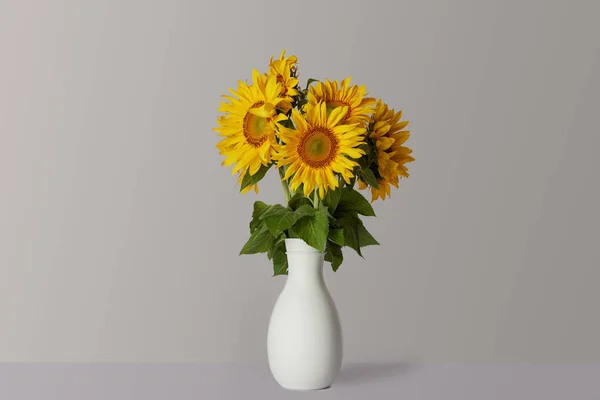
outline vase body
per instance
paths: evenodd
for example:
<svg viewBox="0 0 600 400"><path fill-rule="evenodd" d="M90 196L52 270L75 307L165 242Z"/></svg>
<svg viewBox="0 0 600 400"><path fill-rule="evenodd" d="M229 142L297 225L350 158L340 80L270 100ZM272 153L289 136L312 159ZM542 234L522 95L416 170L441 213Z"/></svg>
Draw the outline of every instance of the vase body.
<svg viewBox="0 0 600 400"><path fill-rule="evenodd" d="M268 360L272 375L282 387L292 390L315 390L329 387L337 377L341 367L343 352L341 325L336 307L324 280L323 273L324 254L308 245L300 239L286 239L286 250L288 261L288 274L286 283L274 306L269 325L267 343Z"/></svg>

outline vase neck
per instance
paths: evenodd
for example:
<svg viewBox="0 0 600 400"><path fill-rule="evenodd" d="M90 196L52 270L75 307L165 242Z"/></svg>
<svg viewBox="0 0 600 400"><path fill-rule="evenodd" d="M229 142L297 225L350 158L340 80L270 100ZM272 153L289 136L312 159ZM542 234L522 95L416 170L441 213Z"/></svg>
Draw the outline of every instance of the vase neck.
<svg viewBox="0 0 600 400"><path fill-rule="evenodd" d="M323 281L323 272L324 254L308 245L300 239L286 239L286 250L288 262L288 279L294 281Z"/></svg>
<svg viewBox="0 0 600 400"><path fill-rule="evenodd" d="M309 281L314 280L323 280L323 254L313 254L287 253L288 261L288 278L295 280L305 280Z"/></svg>

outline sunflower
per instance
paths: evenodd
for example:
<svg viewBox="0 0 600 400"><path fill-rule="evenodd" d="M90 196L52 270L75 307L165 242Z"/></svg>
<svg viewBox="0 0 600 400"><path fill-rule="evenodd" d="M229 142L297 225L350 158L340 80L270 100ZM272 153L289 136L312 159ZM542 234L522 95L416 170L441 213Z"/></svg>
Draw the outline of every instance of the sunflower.
<svg viewBox="0 0 600 400"><path fill-rule="evenodd" d="M282 90L280 95L284 100L279 105L286 113L292 106L293 100L293 96L297 96L299 93L297 89L298 81L296 77L296 66L297 58L294 56L285 57L285 49L281 54L279 59L275 60L271 57L269 65L269 69L268 76L275 76L278 83L282 84Z"/></svg>
<svg viewBox="0 0 600 400"><path fill-rule="evenodd" d="M325 102L328 114L338 107L348 107L348 112L341 122L345 124L359 124L362 126L366 126L370 120L373 106L376 103L374 98L365 97L365 86L350 85L351 78L349 77L342 81L338 88L338 82L326 80L325 83L319 81L316 85L309 87L308 98L308 103L314 105L320 102Z"/></svg>
<svg viewBox="0 0 600 400"><path fill-rule="evenodd" d="M358 148L364 141L364 134L366 129L355 124L338 125L346 116L348 112L348 107L338 107L328 115L326 102L321 102L316 104L307 104L304 109L305 114L300 114L296 109L292 109L292 118L296 128L292 129L279 125L279 137L284 144L278 147L278 167L287 166L283 180L291 178L290 185L291 190L295 191L302 183L304 195L308 196L314 190L318 189L321 199L329 189L334 190L338 187L339 183L336 173L342 176L348 184L353 176L352 169L359 164L351 158L357 159L366 153Z"/></svg>
<svg viewBox="0 0 600 400"><path fill-rule="evenodd" d="M221 102L220 111L226 114L217 118L218 126L214 130L224 137L216 146L225 158L222 165L229 166L234 165L232 175L239 171L241 178L248 172L253 176L263 165L267 166L272 162L273 145L276 144L275 123L287 117L281 114L277 114L275 107L282 99L279 95L281 91L281 85L277 82L275 77L268 77L253 70L253 84L249 85L245 82L239 81L237 91L230 89L232 96L222 95L229 101Z"/></svg>
<svg viewBox="0 0 600 400"><path fill-rule="evenodd" d="M408 121L400 121L402 116L402 111L395 112L393 109L389 109L388 105L379 100L373 115L368 135L370 142L374 145L377 156L377 167L375 173L378 179L378 183L379 189L371 187L372 197L372 202L379 198L383 199L390 196L391 186L398 188L399 178L403 177L408 178L409 174L405 164L414 160L411 149L403 145L410 136L410 131L404 129L408 125ZM359 189L367 189L366 183L359 181Z"/></svg>

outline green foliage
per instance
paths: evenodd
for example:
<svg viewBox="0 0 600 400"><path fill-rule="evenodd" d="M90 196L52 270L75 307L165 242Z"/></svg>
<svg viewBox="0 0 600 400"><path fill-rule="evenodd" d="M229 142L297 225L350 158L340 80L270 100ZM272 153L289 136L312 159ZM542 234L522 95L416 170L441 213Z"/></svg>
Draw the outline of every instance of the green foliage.
<svg viewBox="0 0 600 400"><path fill-rule="evenodd" d="M361 248L371 245L377 245L379 244L364 226L363 222L360 219L357 212L352 211L344 212L339 213L336 219L337 223L343 230L345 245L353 249L362 257Z"/></svg>
<svg viewBox="0 0 600 400"><path fill-rule="evenodd" d="M272 216L277 216L281 215L286 212L287 208L279 204L275 204L275 205L268 206L268 208L261 214L259 218L260 220L264 220Z"/></svg>
<svg viewBox="0 0 600 400"><path fill-rule="evenodd" d="M240 254L253 254L262 253L266 252L270 250L274 243L275 239L271 234L268 229L264 224L259 227L252 232L250 237L240 252Z"/></svg>
<svg viewBox="0 0 600 400"><path fill-rule="evenodd" d="M240 191L241 191L249 186L256 184L263 179L267 172L271 167L271 165L267 166L261 165L260 169L252 176L248 170L242 179L240 186Z"/></svg>
<svg viewBox="0 0 600 400"><path fill-rule="evenodd" d="M343 188L339 187L335 190L331 190L326 193L323 200L323 204L327 206L330 213L333 214L335 211L340 201L342 194L342 189Z"/></svg>
<svg viewBox="0 0 600 400"><path fill-rule="evenodd" d="M316 249L324 251L329 229L329 223L327 215L320 210L316 210L313 216L309 215L305 216L299 219L293 227L294 233L300 238L304 240L307 244Z"/></svg>
<svg viewBox="0 0 600 400"><path fill-rule="evenodd" d="M318 212L311 205L305 204L298 207L295 212L302 216L313 216Z"/></svg>
<svg viewBox="0 0 600 400"><path fill-rule="evenodd" d="M265 211L271 206L269 206L265 203L261 201L257 201L254 203L254 207L252 215L252 219L250 223L250 228L251 234L258 226L260 217L264 211Z"/></svg>
<svg viewBox="0 0 600 400"><path fill-rule="evenodd" d="M338 262L341 264L343 258L341 253L343 247L347 246L353 249L362 257L361 248L372 245L377 245L379 244L373 236L367 230L359 216L359 215L370 216L375 216L374 210L366 198L353 188L347 186L342 189L340 198L331 220L331 225L328 243L328 247L331 255L327 257L331 259L332 267L335 271L339 267Z"/></svg>
<svg viewBox="0 0 600 400"><path fill-rule="evenodd" d="M343 229L339 228L330 228L328 236L328 240L340 246L344 246L345 244L344 233Z"/></svg>
<svg viewBox="0 0 600 400"><path fill-rule="evenodd" d="M313 82L319 82L319 80L318 79L310 78L307 80L306 89L307 91L308 89Z"/></svg>
<svg viewBox="0 0 600 400"><path fill-rule="evenodd" d="M278 245L274 246L271 257L273 265L274 276L287 274L288 266L287 256L285 250L285 244L282 240Z"/></svg>
<svg viewBox="0 0 600 400"><path fill-rule="evenodd" d="M332 268L335 273L343 261L343 256L342 247L332 242L328 241L326 250L324 258L326 262L327 261L331 263Z"/></svg>
<svg viewBox="0 0 600 400"><path fill-rule="evenodd" d="M280 204L270 205L260 201L255 201L250 226L250 237L239 254L266 253L273 264L274 275L287 274L288 265L285 250L285 238L301 238L309 245L319 250L324 250L326 261L330 262L333 270L337 271L343 261L343 247L350 247L362 256L361 248L379 244L367 230L359 216L375 216L374 210L366 198L351 187L345 186L333 191L329 191L321 201L316 198L312 200L298 193L294 194L286 207Z"/></svg>
<svg viewBox="0 0 600 400"><path fill-rule="evenodd" d="M298 190L290 199L288 203L288 206L293 210L297 210L300 206L305 205L309 205L312 209L312 201L308 198L304 196L301 190Z"/></svg>
<svg viewBox="0 0 600 400"><path fill-rule="evenodd" d="M375 216L374 210L368 200L361 194L357 191L348 187L344 187L342 191L341 197L338 204L339 209L345 212L355 211L359 214L367 216Z"/></svg>
<svg viewBox="0 0 600 400"><path fill-rule="evenodd" d="M286 119L279 122L281 125L286 127L290 129L294 129L295 128L293 123L291 119Z"/></svg>
<svg viewBox="0 0 600 400"><path fill-rule="evenodd" d="M315 211L310 205L304 205L295 211L277 205L272 207L273 212L269 212L270 210L266 212L263 218L268 228L274 236L278 236L288 229L295 225L297 221L303 217L310 215L314 215Z"/></svg>
<svg viewBox="0 0 600 400"><path fill-rule="evenodd" d="M358 174L361 180L366 183L370 186L376 189L379 189L379 184L374 172L369 168L363 168L358 171Z"/></svg>

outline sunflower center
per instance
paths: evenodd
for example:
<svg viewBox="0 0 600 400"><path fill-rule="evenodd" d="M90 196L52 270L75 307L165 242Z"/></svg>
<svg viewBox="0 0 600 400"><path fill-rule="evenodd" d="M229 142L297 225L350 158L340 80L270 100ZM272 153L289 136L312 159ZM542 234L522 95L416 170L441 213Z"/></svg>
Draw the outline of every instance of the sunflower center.
<svg viewBox="0 0 600 400"><path fill-rule="evenodd" d="M244 135L248 143L255 147L260 147L264 142L267 138L266 130L268 122L266 118L255 115L248 111L244 117L243 126ZM253 104L250 109L258 108L264 104L263 100Z"/></svg>
<svg viewBox="0 0 600 400"><path fill-rule="evenodd" d="M328 117L334 109L335 110L336 108L345 106L348 107L348 111L346 115L340 122L340 123L344 123L348 118L350 114L351 108L349 104L345 102L337 100L328 100L330 101L326 101L326 112Z"/></svg>
<svg viewBox="0 0 600 400"><path fill-rule="evenodd" d="M336 155L338 145L338 141L334 134L330 129L321 127L311 129L306 133L300 142L298 148L298 152L302 160L307 164L315 168L321 168L329 165Z"/></svg>

